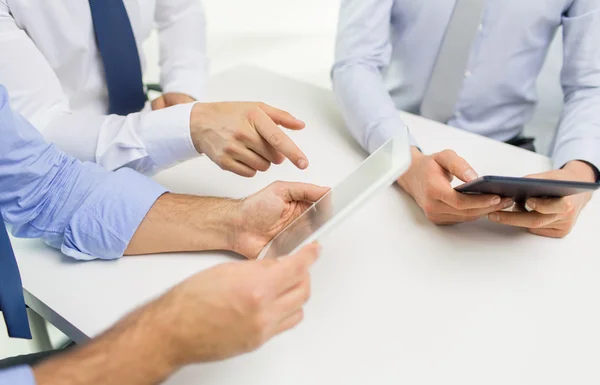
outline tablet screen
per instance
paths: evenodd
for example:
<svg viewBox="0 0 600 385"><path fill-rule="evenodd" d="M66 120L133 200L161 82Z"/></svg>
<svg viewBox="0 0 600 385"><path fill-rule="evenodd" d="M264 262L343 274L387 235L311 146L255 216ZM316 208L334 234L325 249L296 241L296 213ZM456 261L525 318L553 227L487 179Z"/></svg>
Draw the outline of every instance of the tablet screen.
<svg viewBox="0 0 600 385"><path fill-rule="evenodd" d="M407 134L403 134L391 139L369 157L354 171L276 236L262 251L259 258L276 257L291 254L301 247L316 240L346 215L379 190L392 184L409 167L411 158Z"/></svg>

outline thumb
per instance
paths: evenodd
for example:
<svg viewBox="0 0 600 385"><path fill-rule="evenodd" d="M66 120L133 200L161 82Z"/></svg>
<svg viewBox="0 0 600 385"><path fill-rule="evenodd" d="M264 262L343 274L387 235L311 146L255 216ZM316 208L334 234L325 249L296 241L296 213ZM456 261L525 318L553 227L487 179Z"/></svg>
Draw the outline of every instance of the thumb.
<svg viewBox="0 0 600 385"><path fill-rule="evenodd" d="M321 246L316 242L314 242L305 246L301 249L294 255L279 257L281 259L291 259L295 261L291 262L297 266L303 266L307 271L310 266L314 264L318 258L321 252Z"/></svg>
<svg viewBox="0 0 600 385"><path fill-rule="evenodd" d="M466 160L459 156L452 150L445 150L439 153L434 154L434 160L443 168L448 172L458 178L464 182L469 182L473 180L478 178L478 174L474 170L468 163Z"/></svg>

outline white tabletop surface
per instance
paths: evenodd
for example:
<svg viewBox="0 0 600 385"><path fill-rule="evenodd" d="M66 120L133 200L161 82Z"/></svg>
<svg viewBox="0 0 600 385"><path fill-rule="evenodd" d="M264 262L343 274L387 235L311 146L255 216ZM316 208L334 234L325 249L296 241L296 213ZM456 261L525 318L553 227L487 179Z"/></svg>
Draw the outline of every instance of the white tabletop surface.
<svg viewBox="0 0 600 385"><path fill-rule="evenodd" d="M170 380L168 385L339 384L528 384L596 384L600 382L600 310L597 304L600 291L600 255L595 237L600 209L597 198L586 208L571 236L560 240L537 237L520 230L498 226L485 221L450 227L437 227L429 223L410 198L395 186L376 196L322 240L324 254L313 270L313 296L306 308L306 319L299 327L275 339L257 352L223 362L185 368ZM14 240L29 304L79 342L97 335L128 312L196 272L233 258L225 253L195 253L127 258L114 262L74 263L37 241ZM288 110L308 123L305 131L289 133L309 157L311 165L307 171L298 171L288 162L250 180L220 170L205 158L189 161L159 175L155 178L175 192L236 197L246 196L279 179L335 185L367 156L347 133L331 92L253 68L238 68L211 80L208 92L212 100L260 100ZM469 161L480 174L521 175L545 170L551 165L547 158L406 114L402 115L426 153L452 147Z"/></svg>

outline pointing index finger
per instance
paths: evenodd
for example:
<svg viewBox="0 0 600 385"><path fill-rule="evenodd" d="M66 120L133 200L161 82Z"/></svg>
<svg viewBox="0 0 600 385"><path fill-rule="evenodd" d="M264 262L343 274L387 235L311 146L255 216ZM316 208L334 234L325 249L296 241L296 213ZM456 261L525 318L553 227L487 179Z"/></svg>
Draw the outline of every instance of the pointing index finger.
<svg viewBox="0 0 600 385"><path fill-rule="evenodd" d="M262 109L258 109L251 117L251 122L254 126L257 132L274 148L295 164L298 168L303 169L308 168L308 161L306 156L298 147Z"/></svg>

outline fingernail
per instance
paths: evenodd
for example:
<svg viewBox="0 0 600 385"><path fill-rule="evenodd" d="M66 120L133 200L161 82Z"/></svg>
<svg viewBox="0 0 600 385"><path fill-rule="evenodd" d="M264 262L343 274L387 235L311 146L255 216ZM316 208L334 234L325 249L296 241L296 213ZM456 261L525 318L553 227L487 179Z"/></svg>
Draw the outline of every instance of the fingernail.
<svg viewBox="0 0 600 385"><path fill-rule="evenodd" d="M465 171L464 176L467 181L470 181L478 178L478 174L472 169L467 169L469 170Z"/></svg>
<svg viewBox="0 0 600 385"><path fill-rule="evenodd" d="M535 210L537 205L537 201L535 199L531 199L526 202L527 207L528 206L533 210Z"/></svg>
<svg viewBox="0 0 600 385"><path fill-rule="evenodd" d="M504 208L508 208L514 205L514 203L512 199L507 199L504 204Z"/></svg>
<svg viewBox="0 0 600 385"><path fill-rule="evenodd" d="M491 205L497 205L501 203L501 199L500 197L496 197L492 199Z"/></svg>
<svg viewBox="0 0 600 385"><path fill-rule="evenodd" d="M308 161L305 159L300 159L298 162L298 167L302 169L305 169L308 165Z"/></svg>
<svg viewBox="0 0 600 385"><path fill-rule="evenodd" d="M494 222L498 222L500 218L499 219L499 214L496 213L492 213L488 215L488 219Z"/></svg>

